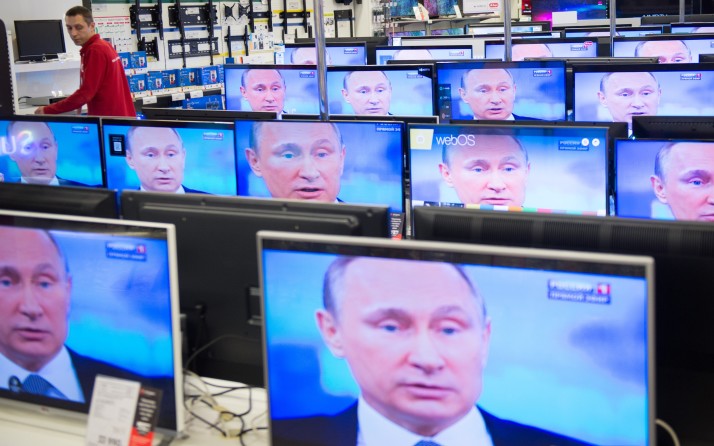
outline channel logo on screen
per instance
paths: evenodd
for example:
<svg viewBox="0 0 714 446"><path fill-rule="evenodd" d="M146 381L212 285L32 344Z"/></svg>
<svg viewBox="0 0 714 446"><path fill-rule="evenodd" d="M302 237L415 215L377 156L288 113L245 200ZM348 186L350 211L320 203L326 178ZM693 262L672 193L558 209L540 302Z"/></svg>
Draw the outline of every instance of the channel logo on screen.
<svg viewBox="0 0 714 446"><path fill-rule="evenodd" d="M146 261L146 245L142 243L120 242L107 242L105 248L107 258L140 261Z"/></svg>
<svg viewBox="0 0 714 446"><path fill-rule="evenodd" d="M553 300L601 304L611 304L611 285L607 283L599 283L593 284L584 282L580 282L556 280L548 280L548 299Z"/></svg>
<svg viewBox="0 0 714 446"><path fill-rule="evenodd" d="M300 71L299 73L299 77L302 78L315 78L316 76L315 71Z"/></svg>
<svg viewBox="0 0 714 446"><path fill-rule="evenodd" d="M702 80L702 74L700 73L681 73L680 76L680 80Z"/></svg>

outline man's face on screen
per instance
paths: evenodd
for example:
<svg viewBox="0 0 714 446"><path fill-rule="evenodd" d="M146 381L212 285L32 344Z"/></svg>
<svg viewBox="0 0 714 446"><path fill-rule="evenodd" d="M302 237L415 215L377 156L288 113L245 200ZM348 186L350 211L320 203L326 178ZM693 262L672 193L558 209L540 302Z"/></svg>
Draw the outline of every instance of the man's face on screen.
<svg viewBox="0 0 714 446"><path fill-rule="evenodd" d="M391 102L392 88L389 80L383 72L375 71L358 71L351 73L346 81L346 89L342 88L342 93L345 101L351 105L356 115L388 115Z"/></svg>
<svg viewBox="0 0 714 446"><path fill-rule="evenodd" d="M245 77L245 86L241 86L240 89L243 96L249 104L252 111L261 111L281 113L284 109L285 93L285 84L283 78L277 70L267 69L252 69Z"/></svg>
<svg viewBox="0 0 714 446"><path fill-rule="evenodd" d="M44 231L36 230L0 227L0 352L11 361L30 371L37 371L49 362L61 349L67 336L67 321L69 309L71 282L66 272L65 265L55 245Z"/></svg>
<svg viewBox="0 0 714 446"><path fill-rule="evenodd" d="M459 420L471 410L481 395L483 370L486 364L490 334L490 323L483 321L483 314L466 280L449 264L404 260L360 258L348 265L337 291L337 318L331 318L327 312L318 313L318 323L332 353L346 359L366 402L388 419L405 428L420 435L433 436Z"/></svg>
<svg viewBox="0 0 714 446"><path fill-rule="evenodd" d="M129 149L126 153L126 160L130 168L135 171L143 189L148 191L165 192L176 192L183 182L185 165L185 150L181 141L174 131L170 128L148 127L136 128L129 142Z"/></svg>
<svg viewBox="0 0 714 446"><path fill-rule="evenodd" d="M659 63L692 63L691 54L685 43L680 40L672 40L670 41L648 41L641 46L637 54L638 57L657 57Z"/></svg>
<svg viewBox="0 0 714 446"><path fill-rule="evenodd" d="M512 61L522 61L526 58L546 58L553 57L551 50L544 44L514 44L512 47Z"/></svg>
<svg viewBox="0 0 714 446"><path fill-rule="evenodd" d="M263 179L272 197L333 202L337 200L344 163L345 149L331 124L325 123L302 124L298 123L263 123L258 137L259 147L246 149L246 157L253 172Z"/></svg>
<svg viewBox="0 0 714 446"><path fill-rule="evenodd" d="M714 221L714 143L676 143L662 161L663 180L653 176L652 181L654 191L658 199L669 206L676 220L687 220Z"/></svg>
<svg viewBox="0 0 714 446"><path fill-rule="evenodd" d="M23 179L29 183L42 184L48 184L55 177L57 168L58 148L54 135L45 123L16 121L12 126L9 136L10 157L17 165Z"/></svg>
<svg viewBox="0 0 714 446"><path fill-rule="evenodd" d="M605 91L598 91L599 102L610 111L613 122L627 122L631 125L633 116L650 115L656 115L660 100L661 92L657 81L648 72L628 72L624 73L612 73L603 85Z"/></svg>
<svg viewBox="0 0 714 446"><path fill-rule="evenodd" d="M473 112L475 119L505 120L511 116L515 100L516 88L511 77L507 71L502 69L486 69L482 70L471 70L464 80L464 88L459 89L462 100L467 103Z"/></svg>
<svg viewBox="0 0 714 446"><path fill-rule="evenodd" d="M317 51L315 47L299 47L294 49L291 55L291 64L308 65L317 65ZM326 63L328 65L332 65L333 63L330 55L328 51L325 51Z"/></svg>
<svg viewBox="0 0 714 446"><path fill-rule="evenodd" d="M443 178L447 185L454 188L461 202L465 204L480 204L514 206L522 206L525 199L527 179L530 167L524 153L516 141L511 136L497 135L476 135L474 145L455 145L448 148L447 163L440 164L440 170Z"/></svg>

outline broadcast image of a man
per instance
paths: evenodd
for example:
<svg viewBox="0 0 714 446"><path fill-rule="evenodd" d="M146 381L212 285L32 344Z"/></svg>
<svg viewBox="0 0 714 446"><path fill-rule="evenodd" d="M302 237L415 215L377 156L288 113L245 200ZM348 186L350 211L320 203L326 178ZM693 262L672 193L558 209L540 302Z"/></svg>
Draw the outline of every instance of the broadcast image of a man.
<svg viewBox="0 0 714 446"><path fill-rule="evenodd" d="M382 71L352 71L344 76L342 94L345 101L350 104L355 114L360 115L388 115L390 107L392 94L392 85L386 74Z"/></svg>
<svg viewBox="0 0 714 446"><path fill-rule="evenodd" d="M652 41L643 41L638 44L635 49L634 57L657 57L659 63L688 63L692 62L692 58L691 51L683 40L664 40L656 41Z"/></svg>
<svg viewBox="0 0 714 446"><path fill-rule="evenodd" d="M68 316L70 311L73 282L66 258L50 234L43 230L7 227L0 227L0 299L3 303L0 307L0 387L8 388L12 391L65 400L88 403L92 393L95 375L100 374L134 380L140 379L126 370L78 354L65 345L68 334Z"/></svg>
<svg viewBox="0 0 714 446"><path fill-rule="evenodd" d="M392 57L392 60L433 60L434 58L431 52L427 49L412 49L406 48L395 51Z"/></svg>
<svg viewBox="0 0 714 446"><path fill-rule="evenodd" d="M299 48L294 48L290 56L290 64L307 65L317 65L317 51L315 47L297 47ZM330 55L328 51L325 51L326 61L326 65L332 65L333 63Z"/></svg>
<svg viewBox="0 0 714 446"><path fill-rule="evenodd" d="M7 129L7 143L6 148L9 158L16 163L21 175L19 182L25 183L61 186L88 186L85 184L57 177L58 144L54 134L47 124L43 122L19 121L11 121ZM0 181L8 181L11 179L5 178L0 172Z"/></svg>
<svg viewBox="0 0 714 446"><path fill-rule="evenodd" d="M464 204L515 206L523 206L526 196L526 188L530 165L526 150L516 138L507 134L464 134L457 137L452 143L444 145L442 151L442 161L439 165L439 170L443 179L447 186L454 188L459 200Z"/></svg>
<svg viewBox="0 0 714 446"><path fill-rule="evenodd" d="M127 134L126 162L131 169L135 171L140 183L140 190L158 192L183 193L206 193L201 191L188 188L183 185L186 156L186 150L182 141L175 129L164 127L131 127Z"/></svg>
<svg viewBox="0 0 714 446"><path fill-rule="evenodd" d="M332 123L283 123L264 121L258 121L253 124L250 141L250 147L245 149L245 155L251 169L256 176L262 178L271 196L275 198L284 198L319 201L332 203L341 201L338 197L344 165L346 150L338 127ZM294 125L299 131L286 128Z"/></svg>
<svg viewBox="0 0 714 446"><path fill-rule="evenodd" d="M669 207L675 219L680 220L714 221L714 143L700 142L679 142L666 144L658 151L655 161L655 173L650 177L654 193L658 200Z"/></svg>
<svg viewBox="0 0 714 446"><path fill-rule="evenodd" d="M286 89L286 85L284 79L278 70L268 69L248 69L242 73L240 90L242 95L249 104L252 111L258 111L275 112L281 115L284 111L284 106Z"/></svg>
<svg viewBox="0 0 714 446"><path fill-rule="evenodd" d="M585 444L577 440L538 428L502 419L490 414L478 405L484 387L483 374L487 364L493 327L480 291L459 266L439 262L361 257L338 257L326 270L323 288L323 307L315 311L316 322L323 341L333 356L345 360L359 389L358 400L337 414L272 420L273 444L308 444L316 446L397 445L450 445L536 445L571 446Z"/></svg>
<svg viewBox="0 0 714 446"><path fill-rule="evenodd" d="M600 88L597 94L600 104L608 109L613 122L626 122L631 125L633 116L650 115L656 115L659 106L661 95L661 89L659 83L651 72L624 72L622 73L608 73L603 76L600 82Z"/></svg>
<svg viewBox="0 0 714 446"><path fill-rule="evenodd" d="M522 61L526 58L549 58L553 57L551 49L545 44L540 43L534 44L528 44L520 43L512 45L512 61Z"/></svg>
<svg viewBox="0 0 714 446"><path fill-rule="evenodd" d="M461 85L459 92L461 98L469 107L473 111L474 119L481 120L535 120L533 118L512 114L516 97L517 88L512 75L507 69L473 69L465 72L461 79Z"/></svg>

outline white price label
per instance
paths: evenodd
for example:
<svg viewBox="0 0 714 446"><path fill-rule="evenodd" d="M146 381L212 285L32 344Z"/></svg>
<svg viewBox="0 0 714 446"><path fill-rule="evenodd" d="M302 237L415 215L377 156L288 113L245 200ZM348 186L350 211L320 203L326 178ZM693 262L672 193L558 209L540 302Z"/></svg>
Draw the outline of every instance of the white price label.
<svg viewBox="0 0 714 446"><path fill-rule="evenodd" d="M185 94L181 92L179 93L173 93L172 96L172 101L181 101L185 99Z"/></svg>
<svg viewBox="0 0 714 446"><path fill-rule="evenodd" d="M201 90L191 90L189 93L190 98L199 98L203 97L203 91Z"/></svg>
<svg viewBox="0 0 714 446"><path fill-rule="evenodd" d="M157 97L155 96L147 96L142 98L142 102L144 105L155 104L157 103Z"/></svg>

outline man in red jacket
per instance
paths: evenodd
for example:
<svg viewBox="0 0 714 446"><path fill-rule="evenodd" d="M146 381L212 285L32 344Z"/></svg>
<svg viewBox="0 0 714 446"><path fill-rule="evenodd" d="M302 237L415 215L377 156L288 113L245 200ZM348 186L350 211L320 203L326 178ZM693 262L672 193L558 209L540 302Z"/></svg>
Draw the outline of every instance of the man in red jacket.
<svg viewBox="0 0 714 446"><path fill-rule="evenodd" d="M97 34L91 11L83 6L76 6L66 11L65 22L68 33L76 45L81 46L80 85L79 89L66 99L37 109L35 114L58 114L80 109L83 105L87 103L88 115L101 116L117 116L136 117L135 110L128 83L121 60L112 46Z"/></svg>

